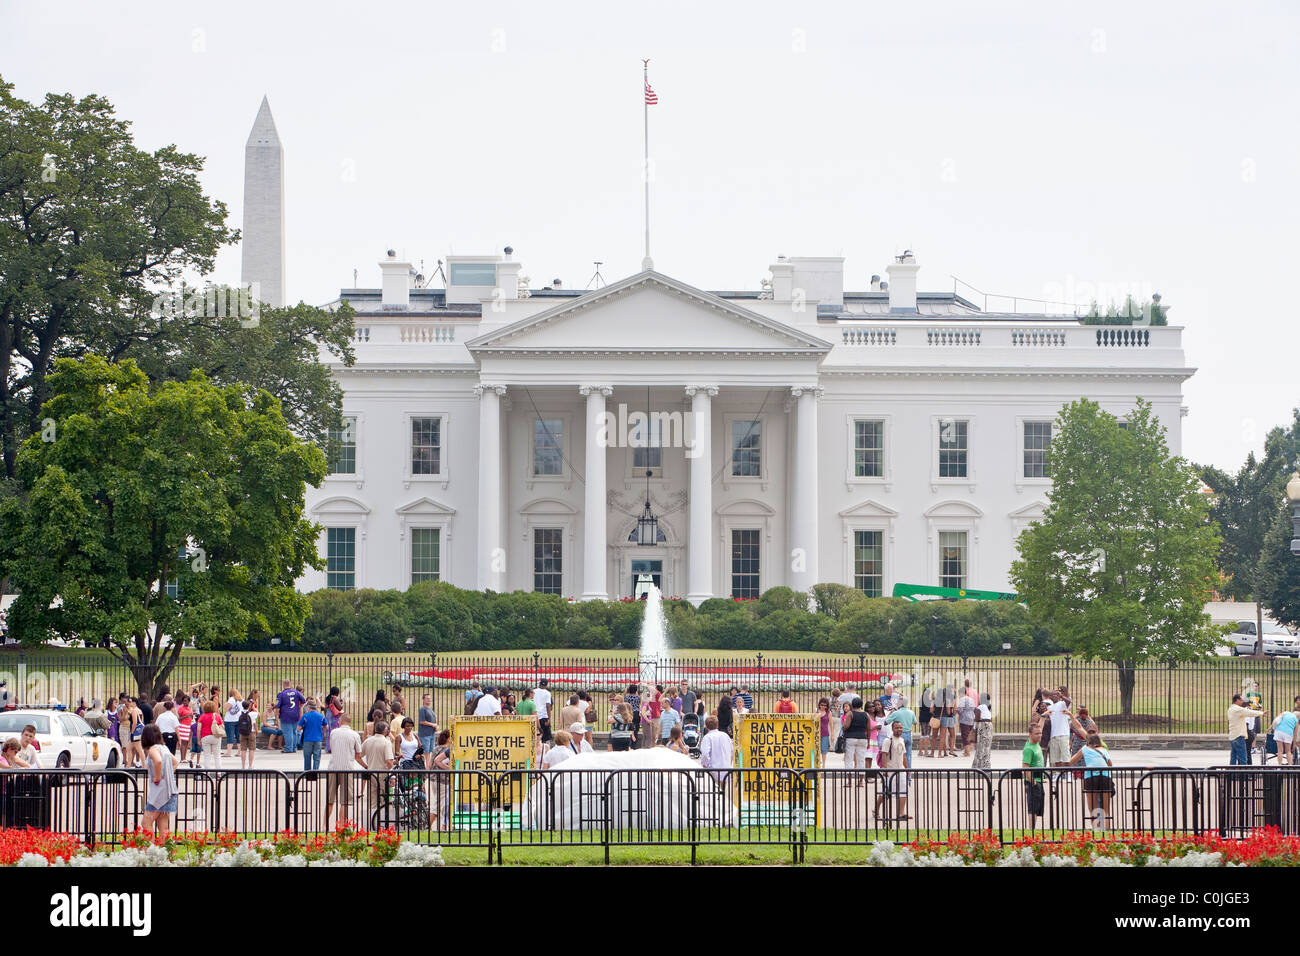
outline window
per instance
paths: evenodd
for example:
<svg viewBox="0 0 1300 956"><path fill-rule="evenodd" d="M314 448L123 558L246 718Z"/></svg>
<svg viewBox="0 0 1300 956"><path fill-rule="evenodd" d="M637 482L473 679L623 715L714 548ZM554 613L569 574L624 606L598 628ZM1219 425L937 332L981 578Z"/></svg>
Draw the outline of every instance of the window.
<svg viewBox="0 0 1300 956"><path fill-rule="evenodd" d="M558 418L544 419L540 418L534 421L533 476L558 476L563 474L563 420Z"/></svg>
<svg viewBox="0 0 1300 956"><path fill-rule="evenodd" d="M757 420L733 420L732 425L731 450L731 475L735 477L761 477L761 422Z"/></svg>
<svg viewBox="0 0 1300 956"><path fill-rule="evenodd" d="M967 553L967 532L939 532L940 558L940 586L960 589L966 587Z"/></svg>
<svg viewBox="0 0 1300 956"><path fill-rule="evenodd" d="M868 597L882 597L883 581L883 535L881 531L859 530L854 532L854 586Z"/></svg>
<svg viewBox="0 0 1300 956"><path fill-rule="evenodd" d="M328 453L328 468L330 474L356 474L356 417L344 417L340 428L329 428L327 441Z"/></svg>
<svg viewBox="0 0 1300 956"><path fill-rule="evenodd" d="M1023 478L1047 478L1045 457L1047 448L1050 442L1052 430L1052 422L1028 422L1024 423L1023 448Z"/></svg>
<svg viewBox="0 0 1300 956"><path fill-rule="evenodd" d="M478 263L452 262L450 266L449 281L451 285L460 286L486 286L491 287L496 285L496 266L492 263Z"/></svg>
<svg viewBox="0 0 1300 956"><path fill-rule="evenodd" d="M884 422L879 420L855 420L854 425L854 477L863 477L876 478L883 477L884 469Z"/></svg>
<svg viewBox="0 0 1300 956"><path fill-rule="evenodd" d="M731 595L737 598L756 598L760 596L759 557L760 531L756 529L733 529L732 534L732 580Z"/></svg>
<svg viewBox="0 0 1300 956"><path fill-rule="evenodd" d="M534 532L534 592L550 594L562 594L562 528L536 528Z"/></svg>
<svg viewBox="0 0 1300 956"><path fill-rule="evenodd" d="M165 587L167 596L173 600L177 600L179 596L179 565L185 562L188 558L188 550L185 545L181 545L178 549L177 555L178 559L177 572L178 575L166 581Z"/></svg>
<svg viewBox="0 0 1300 956"><path fill-rule="evenodd" d="M645 425L639 425L634 428L632 436L634 441L644 442L642 446L633 445L633 477L645 477L648 470L654 478L662 475L662 420L652 417Z"/></svg>
<svg viewBox="0 0 1300 956"><path fill-rule="evenodd" d="M437 418L411 418L411 475L441 475L441 420Z"/></svg>
<svg viewBox="0 0 1300 956"><path fill-rule="evenodd" d="M352 527L333 527L327 529L327 588L339 590L351 590L355 588L356 530Z"/></svg>
<svg viewBox="0 0 1300 956"><path fill-rule="evenodd" d="M424 581L440 581L440 528L412 528L411 533L411 583L415 584Z"/></svg>
<svg viewBox="0 0 1300 956"><path fill-rule="evenodd" d="M939 423L938 465L940 478L968 478L968 420L941 419Z"/></svg>

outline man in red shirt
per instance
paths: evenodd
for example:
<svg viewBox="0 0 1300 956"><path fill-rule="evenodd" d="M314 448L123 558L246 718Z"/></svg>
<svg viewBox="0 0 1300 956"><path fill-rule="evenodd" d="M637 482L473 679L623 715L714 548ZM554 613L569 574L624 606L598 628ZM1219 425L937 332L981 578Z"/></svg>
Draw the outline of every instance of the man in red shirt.
<svg viewBox="0 0 1300 956"><path fill-rule="evenodd" d="M775 713L792 714L796 713L796 706L794 701L792 700L790 691L787 689L782 691L781 698L776 704Z"/></svg>

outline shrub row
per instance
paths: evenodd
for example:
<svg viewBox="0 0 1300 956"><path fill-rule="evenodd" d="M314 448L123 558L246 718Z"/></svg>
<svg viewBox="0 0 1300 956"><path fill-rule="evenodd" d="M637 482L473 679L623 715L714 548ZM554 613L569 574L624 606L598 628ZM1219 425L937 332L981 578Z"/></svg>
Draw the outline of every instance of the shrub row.
<svg viewBox="0 0 1300 956"><path fill-rule="evenodd" d="M812 596L783 587L772 588L756 600L710 599L695 607L677 598L663 601L673 648L888 654L892 653L982 656L1002 653L1004 642L1016 656L1058 653L1047 631L1033 624L1025 607L1010 601L913 602L891 598L867 598L852 588L836 584L815 585ZM581 649L637 649L644 609L640 601L571 601L559 596L525 592L496 593L460 589L445 583L420 583L407 590L316 591L310 594L311 611L301 638L291 648L306 651L360 652ZM258 649L271 646L264 640L241 645Z"/></svg>

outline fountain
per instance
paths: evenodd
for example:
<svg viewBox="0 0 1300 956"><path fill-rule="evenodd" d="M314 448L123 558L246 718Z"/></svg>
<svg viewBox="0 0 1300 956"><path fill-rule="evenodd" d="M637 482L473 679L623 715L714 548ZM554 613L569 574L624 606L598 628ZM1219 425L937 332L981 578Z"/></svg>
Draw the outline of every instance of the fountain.
<svg viewBox="0 0 1300 956"><path fill-rule="evenodd" d="M660 591L647 573L639 577L636 590L639 597L644 592L645 608L640 637L639 677L641 682L652 687L657 683L658 671L661 664L667 664L668 656L667 632Z"/></svg>

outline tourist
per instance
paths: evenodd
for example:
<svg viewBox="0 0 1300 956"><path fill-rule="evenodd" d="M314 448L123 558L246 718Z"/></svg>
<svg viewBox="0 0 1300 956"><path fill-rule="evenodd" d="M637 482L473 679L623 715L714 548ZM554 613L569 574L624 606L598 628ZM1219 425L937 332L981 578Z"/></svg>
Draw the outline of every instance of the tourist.
<svg viewBox="0 0 1300 956"><path fill-rule="evenodd" d="M700 760L701 766L710 770L715 781L721 785L729 775L733 759L733 744L730 736L721 730L716 716L710 715L705 718L704 726L706 731L700 743Z"/></svg>
<svg viewBox="0 0 1300 956"><path fill-rule="evenodd" d="M437 809L438 825L439 829L448 829L450 824L450 806L453 777L436 774L434 778L434 802ZM450 731L443 730L438 734L432 754L432 769L440 771L452 771L451 756Z"/></svg>
<svg viewBox="0 0 1300 956"><path fill-rule="evenodd" d="M381 718L375 722L373 734L360 743L361 764L371 772L367 775L367 790L369 802L372 808L377 808L381 789L380 773L393 769L396 751L388 722Z"/></svg>
<svg viewBox="0 0 1300 956"><path fill-rule="evenodd" d="M880 760L881 768L887 771L883 792L876 797L875 812L879 817L882 801L887 801L891 795L895 798L895 820L904 821L911 819L907 813L908 791L908 771L911 767L910 748L905 740L900 722L894 722L881 745ZM861 704L859 699L859 713Z"/></svg>
<svg viewBox="0 0 1300 956"><path fill-rule="evenodd" d="M731 698L725 694L719 701L716 711L716 715L719 731L725 734L730 738L733 734L734 712Z"/></svg>
<svg viewBox="0 0 1300 956"><path fill-rule="evenodd" d="M517 714L517 705L516 698L513 692L507 692L501 703L503 715L509 715L513 716Z"/></svg>
<svg viewBox="0 0 1300 956"><path fill-rule="evenodd" d="M94 729L107 732L109 728L109 723L100 699L93 699L88 710L83 714L83 719Z"/></svg>
<svg viewBox="0 0 1300 956"><path fill-rule="evenodd" d="M426 769L432 769L432 753L435 748L438 734L437 718L433 708L432 695L427 693L422 695L421 705L418 712L418 736L420 740L420 744L424 751ZM525 691L525 697L524 704L533 704L529 698L531 691Z"/></svg>
<svg viewBox="0 0 1300 956"><path fill-rule="evenodd" d="M986 695L984 701L976 708L975 719L975 752L971 768L987 771L991 770L991 753L993 738L990 698Z"/></svg>
<svg viewBox="0 0 1300 956"><path fill-rule="evenodd" d="M868 745L866 762L868 768L880 765L880 748L882 736L885 731L885 715L884 706L879 699L873 699L868 707L864 707L868 714L869 728Z"/></svg>
<svg viewBox="0 0 1300 956"><path fill-rule="evenodd" d="M689 756L689 749L686 745L682 733L682 726L676 725L671 728L669 737L665 744L668 749L681 754Z"/></svg>
<svg viewBox="0 0 1300 956"><path fill-rule="evenodd" d="M400 713L407 714L403 693L403 687L399 684L394 684L391 699L391 705L395 708L400 708Z"/></svg>
<svg viewBox="0 0 1300 956"><path fill-rule="evenodd" d="M1242 680L1242 690L1245 705L1253 709L1263 711L1262 704L1262 698L1257 681L1253 677ZM1247 763L1253 763L1253 755L1256 748L1256 740L1259 734L1261 723L1261 718L1257 717L1250 719L1247 723Z"/></svg>
<svg viewBox="0 0 1300 956"><path fill-rule="evenodd" d="M1070 752L1069 744L1070 738L1071 700L1059 691L1052 691L1051 702L1047 709L1050 734L1048 756L1051 766L1069 762Z"/></svg>
<svg viewBox="0 0 1300 956"><path fill-rule="evenodd" d="M1290 765L1294 763L1293 749L1294 739L1297 723L1297 712L1292 710L1286 710L1278 715L1273 724L1272 729L1273 738L1276 746L1279 765Z"/></svg>
<svg viewBox="0 0 1300 956"><path fill-rule="evenodd" d="M585 729L585 738L587 743L594 746L594 733L596 725L596 709L590 694L584 691L579 692L580 706L583 711L583 721Z"/></svg>
<svg viewBox="0 0 1300 956"><path fill-rule="evenodd" d="M497 688L490 685L477 700L475 707L475 716L495 716L500 714L502 709Z"/></svg>
<svg viewBox="0 0 1300 956"><path fill-rule="evenodd" d="M796 704L791 697L791 693L788 689L784 689L775 707L775 713L782 714L793 714L797 712Z"/></svg>
<svg viewBox="0 0 1300 956"><path fill-rule="evenodd" d="M831 725L838 722L831 719L831 706L829 698L823 697L818 700L817 709L820 749L823 765L831 747Z"/></svg>
<svg viewBox="0 0 1300 956"><path fill-rule="evenodd" d="M398 741L398 745L401 761L415 760L417 753L422 753L422 744L416 733L415 719L406 716L402 721L401 734Z"/></svg>
<svg viewBox="0 0 1300 956"><path fill-rule="evenodd" d="M897 695L898 706L884 718L886 724L898 723L902 728L902 737L907 750L907 763L910 768L913 760L912 753L912 732L917 722L917 718L914 712L908 707L908 698L904 695Z"/></svg>
<svg viewBox="0 0 1300 956"><path fill-rule="evenodd" d="M522 693L517 708L517 713L522 716L536 716L536 703L533 698L534 690L531 688L525 688Z"/></svg>
<svg viewBox="0 0 1300 956"><path fill-rule="evenodd" d="M40 757L40 745L36 738L36 727L32 724L26 724L20 735L18 756L25 762L26 767L33 769L39 769L43 766Z"/></svg>
<svg viewBox="0 0 1300 956"><path fill-rule="evenodd" d="M1077 714L1070 718L1070 761L1086 744L1088 736L1098 732L1097 724L1092 720L1087 705L1081 705L1078 709Z"/></svg>
<svg viewBox="0 0 1300 956"><path fill-rule="evenodd" d="M545 770L553 770L561 763L575 754L571 747L572 737L567 730L559 730L553 734L553 744L542 757L541 767Z"/></svg>
<svg viewBox="0 0 1300 956"><path fill-rule="evenodd" d="M373 701L370 707L371 713L378 709L382 714L382 718L386 723L390 723L389 718L392 712L392 706L388 699L386 690L383 688L379 688Z"/></svg>
<svg viewBox="0 0 1300 956"><path fill-rule="evenodd" d="M839 717L849 710L853 698L859 696L855 689L855 683L849 682L843 692L838 692L838 696L835 698L839 711Z"/></svg>
<svg viewBox="0 0 1300 956"><path fill-rule="evenodd" d="M1228 733L1230 744L1230 766L1247 765L1251 763L1247 742L1248 722L1265 715L1266 711L1252 709L1245 706L1242 694L1233 694L1232 702L1227 711Z"/></svg>
<svg viewBox="0 0 1300 956"><path fill-rule="evenodd" d="M955 709L958 723L960 743L962 747L962 756L968 758L971 754L971 748L974 742L974 731L976 703L968 694L962 693L958 698Z"/></svg>
<svg viewBox="0 0 1300 956"><path fill-rule="evenodd" d="M202 762L205 769L220 770L221 747L223 739L219 727L223 732L224 728L216 701L209 700L204 702L201 715L198 720L198 739L203 755Z"/></svg>
<svg viewBox="0 0 1300 956"><path fill-rule="evenodd" d="M534 700L536 704L540 737L543 747L551 741L551 717L552 696L548 686L548 678L541 678L538 682L538 687L534 694Z"/></svg>
<svg viewBox="0 0 1300 956"><path fill-rule="evenodd" d="M339 724L339 719L344 711L345 706L338 687L331 687L326 699L324 714L327 720L325 735L325 751L328 755L331 751L330 735Z"/></svg>
<svg viewBox="0 0 1300 956"><path fill-rule="evenodd" d="M396 702L392 702L386 718L390 728L390 735L393 739L395 748L397 740L401 733L401 723L405 714L401 705Z"/></svg>
<svg viewBox="0 0 1300 956"><path fill-rule="evenodd" d="M179 740L178 733L180 724L180 720L173 701L168 700L163 703L161 713L157 716L155 723L161 734L161 740L168 750L173 757L177 752Z"/></svg>
<svg viewBox="0 0 1300 956"><path fill-rule="evenodd" d="M352 771L354 757L364 769L366 765L362 751L363 747L360 736L350 727L350 715L342 713L338 727L334 730L331 754L327 769L325 829L329 829L331 812L337 805L339 821L351 819L352 785Z"/></svg>
<svg viewBox="0 0 1300 956"><path fill-rule="evenodd" d="M1028 829L1033 829L1040 825L1044 814L1044 798L1043 775L1037 772L1031 772L1033 768L1041 768L1046 764L1040 743L1041 733L1036 727L1030 733L1027 741L1022 750L1022 768L1026 768L1024 775L1028 820Z"/></svg>
<svg viewBox="0 0 1300 956"><path fill-rule="evenodd" d="M659 725L659 740L661 744L667 744L670 739L672 729L681 725L681 714L672 707L663 707L660 714Z"/></svg>
<svg viewBox="0 0 1300 956"><path fill-rule="evenodd" d="M314 700L305 701L305 708L296 728L300 736L303 757L303 772L319 770L324 744L326 718L317 710Z"/></svg>
<svg viewBox="0 0 1300 956"><path fill-rule="evenodd" d="M1084 771L1083 789L1090 817L1096 829L1106 829L1111 797L1115 791L1115 785L1108 770L1089 769ZM1099 734L1093 732L1088 737L1083 747L1069 759L1068 764L1074 764L1082 760L1086 768L1113 767L1108 750L1103 744Z"/></svg>
<svg viewBox="0 0 1300 956"><path fill-rule="evenodd" d="M979 700L979 695L976 690L972 687L970 679L965 679L964 684L963 696L970 699L973 705L978 706Z"/></svg>
<svg viewBox="0 0 1300 956"><path fill-rule="evenodd" d="M476 702L478 698L483 695L480 689L480 682L477 680L472 680L468 688L465 692L465 701L466 705ZM467 707L466 714L472 714L473 710Z"/></svg>
<svg viewBox="0 0 1300 956"><path fill-rule="evenodd" d="M957 696L955 688L949 685L945 685L940 692L939 706L940 728L940 744L941 756L958 756L955 748L956 742L956 702Z"/></svg>
<svg viewBox="0 0 1300 956"><path fill-rule="evenodd" d="M178 790L176 776L177 759L173 751L164 745L162 733L156 723L145 726L142 735L142 743L146 756L146 782L145 807L142 820L145 831L159 839L166 839L169 831L170 815L178 810Z"/></svg>
<svg viewBox="0 0 1300 956"><path fill-rule="evenodd" d="M295 753L298 748L297 728L301 715L301 709L305 701L304 695L291 686L291 682L287 679L282 681L283 688L277 696L275 708L279 718L279 725L283 735L284 753L288 754Z"/></svg>
<svg viewBox="0 0 1300 956"><path fill-rule="evenodd" d="M895 685L891 682L885 684L882 695L879 699L883 706L887 715L900 706L900 696L896 691Z"/></svg>
<svg viewBox="0 0 1300 956"><path fill-rule="evenodd" d="M698 695L691 689L688 680L682 680L679 685L679 692L682 702L682 714L697 714L697 707Z"/></svg>
<svg viewBox="0 0 1300 956"><path fill-rule="evenodd" d="M585 728L584 711L579 705L580 697L575 693L570 695L566 704L560 708L558 719L558 726L567 731L575 722L584 723Z"/></svg>
<svg viewBox="0 0 1300 956"><path fill-rule="evenodd" d="M752 712L754 707L754 699L750 692L749 686L741 685L740 690L740 696L744 703L745 713Z"/></svg>
<svg viewBox="0 0 1300 956"><path fill-rule="evenodd" d="M918 721L922 737L920 750L924 753L928 743L930 750L929 756L935 756L936 743L939 736L931 731L939 728L939 721L937 715L932 714L934 698L931 688L927 685L923 688L920 698L920 706L918 714ZM933 726L930 725L933 717Z"/></svg>
<svg viewBox="0 0 1300 956"><path fill-rule="evenodd" d="M594 752L594 747L586 738L586 727L582 721L577 721L570 725L568 729L570 737L569 748L575 753L589 753Z"/></svg>
<svg viewBox="0 0 1300 956"><path fill-rule="evenodd" d="M866 770L869 766L868 756L870 720L863 708L863 700L855 696L849 703L849 711L841 717L842 732L845 742L844 768L849 771ZM855 780L857 786L863 786L865 782L861 777Z"/></svg>
<svg viewBox="0 0 1300 956"><path fill-rule="evenodd" d="M235 757L239 744L240 735L239 728L239 721L244 712L242 700L237 690L232 690L226 703L224 719L226 735L226 757Z"/></svg>
<svg viewBox="0 0 1300 956"><path fill-rule="evenodd" d="M611 728L609 736L609 752L625 752L631 750L635 739L633 712L630 706L625 700L615 706L611 719Z"/></svg>
<svg viewBox="0 0 1300 956"><path fill-rule="evenodd" d="M141 742L144 724L143 717L136 698L127 698L125 715L120 717L120 735L125 739L122 744L124 752L124 768L142 767L144 763L144 755Z"/></svg>
<svg viewBox="0 0 1300 956"><path fill-rule="evenodd" d="M257 741L260 724L255 697L251 696L243 702L243 709L237 723L238 729L238 749L241 769L252 769L257 745Z"/></svg>
<svg viewBox="0 0 1300 956"><path fill-rule="evenodd" d="M641 733L641 698L638 685L629 683L624 699L632 713L633 735L633 747L637 747L640 743Z"/></svg>
<svg viewBox="0 0 1300 956"><path fill-rule="evenodd" d="M261 732L267 735L268 741L268 750L282 750L284 745L284 735L282 730L279 726L279 720L275 705L262 714L262 723Z"/></svg>
<svg viewBox="0 0 1300 956"><path fill-rule="evenodd" d="M178 699L178 705L176 710L178 717L177 738L179 751L177 758L188 766L193 766L192 747L194 712L190 705L192 699L187 695L182 693Z"/></svg>
<svg viewBox="0 0 1300 956"><path fill-rule="evenodd" d="M148 696L143 696L135 700L140 711L142 718L142 723L146 725L154 722L154 710ZM66 708L58 702L56 698L51 698L50 706L54 709L59 710L65 710Z"/></svg>
<svg viewBox="0 0 1300 956"><path fill-rule="evenodd" d="M106 711L106 715L109 725L107 731L108 738L121 743L120 736L120 702L118 698L110 698Z"/></svg>
<svg viewBox="0 0 1300 956"><path fill-rule="evenodd" d="M738 721L749 714L751 709L747 703L743 694L739 694L734 698L733 703L734 718Z"/></svg>

